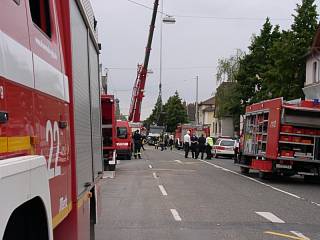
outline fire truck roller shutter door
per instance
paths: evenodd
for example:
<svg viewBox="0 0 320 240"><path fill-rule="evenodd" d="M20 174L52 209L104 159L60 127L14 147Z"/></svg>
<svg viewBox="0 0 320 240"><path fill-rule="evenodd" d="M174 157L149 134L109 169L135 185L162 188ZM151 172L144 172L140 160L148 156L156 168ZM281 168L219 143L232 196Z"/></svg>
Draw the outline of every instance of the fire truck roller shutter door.
<svg viewBox="0 0 320 240"><path fill-rule="evenodd" d="M98 53L93 44L90 38L89 41L89 52L90 74L91 109L92 131L92 141L93 163L93 175L95 179L98 175L98 172L102 172L102 158L101 151L102 147L101 136L101 117L100 119L101 114L100 93L99 73L98 64Z"/></svg>
<svg viewBox="0 0 320 240"><path fill-rule="evenodd" d="M73 26L71 30L72 42L73 82L74 104L75 137L77 182L77 191L79 196L85 189L85 183L92 182L93 177L92 162L91 119L91 107L89 89L89 77L88 44L88 30L78 9L76 1L70 0L71 25Z"/></svg>

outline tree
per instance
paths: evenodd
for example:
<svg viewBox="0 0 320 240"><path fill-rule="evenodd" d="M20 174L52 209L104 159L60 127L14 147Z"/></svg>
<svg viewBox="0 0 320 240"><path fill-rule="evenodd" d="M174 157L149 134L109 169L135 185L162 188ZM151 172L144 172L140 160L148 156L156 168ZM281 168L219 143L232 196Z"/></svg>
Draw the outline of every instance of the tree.
<svg viewBox="0 0 320 240"><path fill-rule="evenodd" d="M240 100L241 96L237 90L237 85L236 78L239 70L240 64L240 60L244 57L244 53L238 49L236 55L233 55L228 58L218 60L217 75L217 84L221 83L220 84L216 91L215 100L215 108L216 106L215 113L216 117L220 118L225 117L233 117L235 129L238 129L239 124Z"/></svg>
<svg viewBox="0 0 320 240"><path fill-rule="evenodd" d="M287 31L283 31L267 53L270 59L268 67L268 71L266 71L264 78L266 95L264 94L265 98L284 97L284 99L289 100L304 97L302 90L305 81L306 57L317 27L317 18L316 5L314 4L314 0L303 0L301 5L297 4L297 8L295 9L294 22L291 26L291 29Z"/></svg>
<svg viewBox="0 0 320 240"><path fill-rule="evenodd" d="M235 55L233 55L228 58L223 58L218 60L217 73L216 75L217 85L219 85L223 82L235 82L236 80L236 74L239 68L239 60L244 56L244 52L243 52L239 49L237 49L237 51Z"/></svg>
<svg viewBox="0 0 320 240"><path fill-rule="evenodd" d="M240 61L239 66L240 64L239 70L236 77L237 81L237 87L240 94L240 100L243 105L241 112L244 112L245 106L265 99L269 97L269 88L271 83L268 79L266 75L270 67L273 60L270 57L268 53L273 46L275 41L279 39L281 35L279 31L279 26L273 27L271 23L269 18L267 18L261 30L259 35L252 37L251 45L249 47L249 53L244 56Z"/></svg>
<svg viewBox="0 0 320 240"><path fill-rule="evenodd" d="M310 47L318 25L317 19L318 15L316 9L315 0L302 0L302 5L297 4L297 8L295 9L294 22L291 26L291 30L283 32L278 40L274 44L269 53L270 56L273 60L273 64L268 73L270 78L275 82L279 82L271 90L273 97L282 96L288 100L302 97L304 96L302 90L305 80L306 58L309 47Z"/></svg>
<svg viewBox="0 0 320 240"><path fill-rule="evenodd" d="M162 100L159 96L157 100L157 101L152 111L152 112L148 118L144 121L144 126L148 128L149 128L150 125L154 125L163 126L164 122L164 117L162 113L163 111L163 107Z"/></svg>
<svg viewBox="0 0 320 240"><path fill-rule="evenodd" d="M237 86L236 82L224 82L217 88L217 92L215 98L215 106L216 104L215 112L215 116L218 118L228 117L232 117L234 122L234 127L237 132L239 129L240 112L239 95L237 91Z"/></svg>
<svg viewBox="0 0 320 240"><path fill-rule="evenodd" d="M165 119L165 123L168 132L174 132L176 128L179 123L186 123L188 122L188 118L186 109L185 104L184 106L181 99L179 96L178 92L176 91L174 95L170 97L164 106L164 110L165 114L164 113Z"/></svg>

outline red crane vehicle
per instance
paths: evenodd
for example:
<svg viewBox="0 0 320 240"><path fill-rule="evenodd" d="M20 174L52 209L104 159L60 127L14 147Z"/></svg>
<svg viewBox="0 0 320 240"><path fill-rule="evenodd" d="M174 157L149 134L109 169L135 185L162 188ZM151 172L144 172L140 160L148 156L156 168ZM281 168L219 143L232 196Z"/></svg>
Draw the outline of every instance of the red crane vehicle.
<svg viewBox="0 0 320 240"><path fill-rule="evenodd" d="M19 239L46 240L82 240L92 239L94 233L94 225L99 215L99 185L103 169L102 160L99 65L99 45L97 40L96 23L89 0L9 0L0 2L0 176L0 189L2 193L0 203L0 239L7 240Z"/></svg>
<svg viewBox="0 0 320 240"><path fill-rule="evenodd" d="M281 97L276 99L268 100L251 105L246 108L245 120L240 145L240 153L237 162L239 165L242 173L248 173L251 168L259 171L259 177L264 178L273 174L284 175L289 176L297 174L302 175L307 179L318 176L320 172L320 104L309 100L284 101Z"/></svg>
<svg viewBox="0 0 320 240"><path fill-rule="evenodd" d="M104 93L101 97L101 103L102 125L102 130L103 148L104 170L109 170L114 171L116 167L116 132L116 127L115 104L115 100L113 95L104 95Z"/></svg>
<svg viewBox="0 0 320 240"><path fill-rule="evenodd" d="M155 0L154 5L152 19L151 21L149 33L147 45L145 53L144 64L138 66L137 76L133 89L131 103L128 120L133 122L136 123L140 122L141 110L142 100L144 96L144 91L147 74L150 55L155 25L158 8L159 2L159 0Z"/></svg>

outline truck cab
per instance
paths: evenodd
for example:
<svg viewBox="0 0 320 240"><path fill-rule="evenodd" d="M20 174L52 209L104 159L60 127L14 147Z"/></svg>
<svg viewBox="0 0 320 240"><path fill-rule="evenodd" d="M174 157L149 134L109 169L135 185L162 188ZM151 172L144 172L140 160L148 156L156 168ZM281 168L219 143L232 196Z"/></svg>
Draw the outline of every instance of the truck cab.
<svg viewBox="0 0 320 240"><path fill-rule="evenodd" d="M117 120L116 125L116 153L118 158L120 157L131 160L132 154L132 146L133 148L132 139L132 133L131 128L128 121L125 121Z"/></svg>

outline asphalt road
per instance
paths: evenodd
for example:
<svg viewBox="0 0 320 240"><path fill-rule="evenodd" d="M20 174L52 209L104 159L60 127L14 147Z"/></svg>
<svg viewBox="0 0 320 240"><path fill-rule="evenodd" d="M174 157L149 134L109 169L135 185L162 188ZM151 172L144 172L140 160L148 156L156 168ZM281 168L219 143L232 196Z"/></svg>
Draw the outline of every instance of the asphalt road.
<svg viewBox="0 0 320 240"><path fill-rule="evenodd" d="M255 172L248 175L241 175L238 167L233 165L233 161L229 159L200 160L190 159L185 159L182 151L172 151L168 150L163 152L149 148L144 152L141 160L122 161L117 167L115 179L105 179L102 188L102 217L96 228L96 240L181 240L212 240L216 239L251 240L261 239L265 240L288 239L304 240L309 239L320 240L320 184L306 184L299 177L261 181Z"/></svg>

